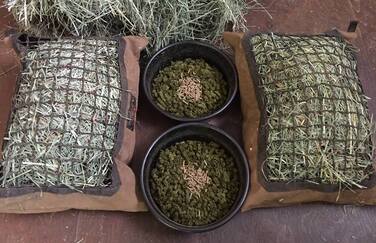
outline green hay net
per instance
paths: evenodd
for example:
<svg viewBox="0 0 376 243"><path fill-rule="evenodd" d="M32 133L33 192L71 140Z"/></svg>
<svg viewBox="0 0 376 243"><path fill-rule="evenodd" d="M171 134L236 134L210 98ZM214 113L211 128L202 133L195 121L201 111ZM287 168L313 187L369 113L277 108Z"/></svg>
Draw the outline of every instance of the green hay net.
<svg viewBox="0 0 376 243"><path fill-rule="evenodd" d="M24 58L24 69L20 79L19 89L15 99L8 136L3 149L3 157L0 182L2 187L40 186L62 186L77 190L87 187L104 187L111 183L112 153L117 133L119 116L121 90L118 57L118 41L88 40L69 40L41 42L31 44Z"/></svg>
<svg viewBox="0 0 376 243"><path fill-rule="evenodd" d="M373 172L372 161L371 123L367 109L367 102L362 90L356 69L357 62L352 47L339 37L333 36L291 36L271 34L257 34L250 39L260 78L260 90L263 94L263 101L267 117L266 123L267 135L266 158L263 164L263 172L266 179L271 182L305 182L315 184L332 184L363 188L362 182L370 177Z"/></svg>

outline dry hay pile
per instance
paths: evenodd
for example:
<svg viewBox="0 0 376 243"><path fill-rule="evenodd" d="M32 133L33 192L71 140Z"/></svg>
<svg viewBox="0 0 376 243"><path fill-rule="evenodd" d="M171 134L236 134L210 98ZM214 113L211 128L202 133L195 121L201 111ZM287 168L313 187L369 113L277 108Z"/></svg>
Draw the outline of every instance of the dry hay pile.
<svg viewBox="0 0 376 243"><path fill-rule="evenodd" d="M14 108L8 136L3 151L2 172L0 180L2 187L16 187L28 185L43 186L65 186L78 190L86 187L107 186L110 182L112 159L112 151L116 137L119 115L121 88L120 84L117 41L83 40L61 40L47 42L29 50L24 58L25 68L20 79L19 90L15 98Z"/></svg>
<svg viewBox="0 0 376 243"><path fill-rule="evenodd" d="M356 70L357 63L352 47L338 37L312 36L314 37L284 36L272 34L262 34L254 36L251 40L259 74L261 78L261 89L264 94L265 106L268 118L267 123L268 135L267 139L266 160L263 166L265 176L269 182L306 182L316 184L339 184L348 187L363 187L362 182L370 177L373 172L372 163L372 155L373 151L371 139L372 129L367 107L367 102L362 90Z"/></svg>
<svg viewBox="0 0 376 243"><path fill-rule="evenodd" d="M248 8L263 8L256 0L248 2L244 0L90 0L86 1L78 0L51 1L39 0L7 0L7 6L22 29L37 35L47 35L60 36L64 33L69 35L84 36L105 36L121 34L143 35L150 39L150 50L156 50L172 42L187 39L201 39L215 41L222 36L223 32L229 24L233 25L233 31L245 28L245 15Z"/></svg>

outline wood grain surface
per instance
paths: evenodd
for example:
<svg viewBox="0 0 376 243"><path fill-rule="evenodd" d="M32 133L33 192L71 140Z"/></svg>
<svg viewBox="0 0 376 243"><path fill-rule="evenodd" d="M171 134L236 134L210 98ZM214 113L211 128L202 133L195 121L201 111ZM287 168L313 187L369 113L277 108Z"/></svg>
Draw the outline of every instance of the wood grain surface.
<svg viewBox="0 0 376 243"><path fill-rule="evenodd" d="M309 204L283 208L259 209L239 214L224 226L211 232L199 234L185 234L173 231L161 225L148 213L97 212L71 210L66 212L31 215L0 214L0 243L26 242L49 242L53 243L62 242L129 242L133 243L142 242L176 242L180 243L189 242L250 242L284 242L288 243L299 242L330 242L376 242L376 207L339 206L323 204ZM274 31L290 33L319 33L336 27L346 29L350 20L360 20L358 32L359 36L355 44L359 49L359 72L366 95L372 98L368 103L372 114L376 114L376 4L375 0L263 0L264 5L271 15L272 20L261 10L250 11L248 17L248 26L251 31ZM149 145L160 133L175 123L163 117L153 109L141 95L138 114L137 131L137 149L131 166L137 170ZM225 113L209 121L213 124L218 125L241 141L241 117L238 98ZM15 23L4 8L0 8L0 32Z"/></svg>

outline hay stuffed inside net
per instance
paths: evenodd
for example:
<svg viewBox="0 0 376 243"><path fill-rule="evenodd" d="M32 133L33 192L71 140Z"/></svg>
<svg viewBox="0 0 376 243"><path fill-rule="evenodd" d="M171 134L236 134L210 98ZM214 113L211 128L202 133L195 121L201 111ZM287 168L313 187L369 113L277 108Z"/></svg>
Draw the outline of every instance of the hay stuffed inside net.
<svg viewBox="0 0 376 243"><path fill-rule="evenodd" d="M20 79L19 89L16 95L8 132L3 149L2 171L0 181L2 187L38 186L63 186L78 190L88 187L104 187L111 184L112 152L117 134L119 116L121 89L118 59L118 41L67 39L41 43L29 49L24 58L24 69Z"/></svg>
<svg viewBox="0 0 376 243"><path fill-rule="evenodd" d="M372 134L372 125L367 108L367 98L363 93L356 69L357 64L353 48L338 36L290 36L271 34L257 34L250 39L256 62L260 79L260 91L264 94L263 101L267 116L266 125L267 132L266 159L263 164L263 172L267 181L288 183L295 182L306 182L312 184L342 185L346 187L364 188L362 182L370 178L374 171L372 166L373 150L371 138Z"/></svg>

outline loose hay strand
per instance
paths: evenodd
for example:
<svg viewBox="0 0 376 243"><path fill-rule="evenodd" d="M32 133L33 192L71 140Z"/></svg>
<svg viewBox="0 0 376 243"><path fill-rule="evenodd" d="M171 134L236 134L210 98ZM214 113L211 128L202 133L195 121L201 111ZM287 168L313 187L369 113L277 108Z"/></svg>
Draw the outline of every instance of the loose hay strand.
<svg viewBox="0 0 376 243"><path fill-rule="evenodd" d="M248 2L244 0L147 0L96 0L84 1L70 0L49 2L44 0L8 0L6 4L15 17L21 28L36 35L49 35L60 36L64 33L79 36L108 36L122 34L127 34L147 36L150 40L150 46L149 51L154 51L172 42L188 39L198 39L216 42L221 38L223 32L232 24L232 31L246 30L245 14L248 8L258 8L262 6L255 0Z"/></svg>
<svg viewBox="0 0 376 243"><path fill-rule="evenodd" d="M373 151L371 139L374 133L367 109L366 98L362 91L356 71L356 60L353 54L352 47L337 37L312 36L314 37L284 36L272 34L268 35L264 34L256 35L251 39L259 74L261 78L261 88L264 94L264 102L268 117L267 122L268 135L267 139L266 160L263 164L263 172L267 180L273 182L306 182L314 184L338 184L348 188L366 188L362 183L374 173L372 165Z"/></svg>

